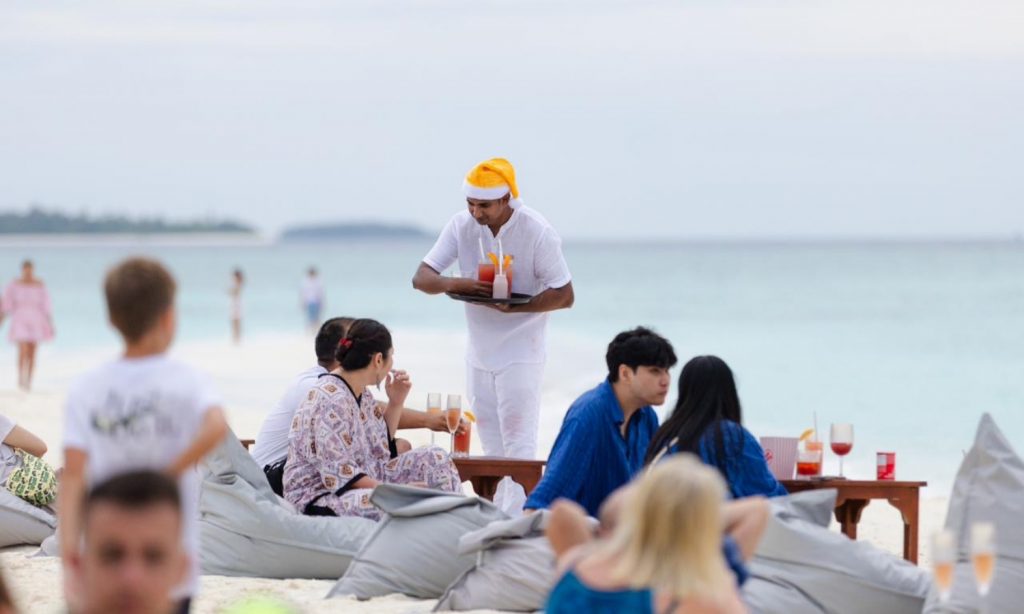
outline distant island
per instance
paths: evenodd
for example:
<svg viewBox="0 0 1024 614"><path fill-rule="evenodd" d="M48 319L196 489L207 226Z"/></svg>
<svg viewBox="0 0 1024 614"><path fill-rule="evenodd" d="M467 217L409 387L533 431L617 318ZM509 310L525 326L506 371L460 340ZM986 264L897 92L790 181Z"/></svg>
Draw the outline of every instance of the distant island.
<svg viewBox="0 0 1024 614"><path fill-rule="evenodd" d="M158 217L133 218L123 215L109 215L91 216L87 214L70 215L55 211L48 211L40 207L32 207L26 212L0 212L0 235L18 235L22 234L41 235L72 234L180 234L203 233L255 234L255 228L235 221L219 220L167 221Z"/></svg>
<svg viewBox="0 0 1024 614"><path fill-rule="evenodd" d="M280 236L281 241L314 240L355 239L398 239L427 238L431 235L419 227L408 225L396 225L367 222L365 223L344 223L310 226L299 226L287 228Z"/></svg>

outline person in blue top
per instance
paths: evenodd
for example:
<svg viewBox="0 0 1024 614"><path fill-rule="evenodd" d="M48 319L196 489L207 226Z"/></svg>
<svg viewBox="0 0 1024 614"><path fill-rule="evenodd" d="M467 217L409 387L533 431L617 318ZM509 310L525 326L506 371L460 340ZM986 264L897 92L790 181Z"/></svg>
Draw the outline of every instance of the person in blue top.
<svg viewBox="0 0 1024 614"><path fill-rule="evenodd" d="M679 378L679 398L672 413L654 435L646 454L646 462L650 464L666 453L689 452L699 455L703 462L716 468L724 478L733 497L738 498L755 495L772 496L787 495L786 491L769 469L763 450L754 436L742 426L742 411L732 371L723 360L715 356L697 356L685 364Z"/></svg>
<svg viewBox="0 0 1024 614"><path fill-rule="evenodd" d="M658 419L652 406L664 404L670 385L669 369L677 362L671 343L649 329L640 327L617 335L608 346L606 357L608 376L606 381L579 397L568 410L549 457L543 478L523 506L528 510L545 509L558 498L565 498L580 504L591 516L596 516L603 501L615 490L628 482L642 468L650 441L658 426Z"/></svg>

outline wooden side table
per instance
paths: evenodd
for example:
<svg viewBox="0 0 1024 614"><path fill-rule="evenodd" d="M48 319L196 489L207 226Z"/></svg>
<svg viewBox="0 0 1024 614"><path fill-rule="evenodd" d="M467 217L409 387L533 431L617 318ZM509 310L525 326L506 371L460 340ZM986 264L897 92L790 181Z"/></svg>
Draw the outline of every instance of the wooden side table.
<svg viewBox="0 0 1024 614"><path fill-rule="evenodd" d="M456 466L463 481L470 481L477 495L492 501L498 485L504 477L509 477L514 481L522 485L528 496L539 482L542 476L546 461L481 456L457 457L452 459Z"/></svg>
<svg viewBox="0 0 1024 614"><path fill-rule="evenodd" d="M928 482L908 481L826 479L821 480L782 480L781 482L790 493L820 489L837 489L836 506L834 512L844 534L853 539L857 539L857 528L863 509L873 500L886 500L901 513L904 526L904 559L916 564L918 559L919 541L919 490Z"/></svg>

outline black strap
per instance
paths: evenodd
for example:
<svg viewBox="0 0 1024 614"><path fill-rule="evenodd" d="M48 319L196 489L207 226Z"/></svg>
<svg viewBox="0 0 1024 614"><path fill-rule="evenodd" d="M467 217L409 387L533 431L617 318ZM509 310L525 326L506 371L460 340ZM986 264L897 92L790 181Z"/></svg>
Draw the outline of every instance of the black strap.
<svg viewBox="0 0 1024 614"><path fill-rule="evenodd" d="M335 491L325 491L321 493L307 503L303 510L303 515L337 515L331 514L318 513L317 509L321 510L325 508L321 506L314 505L324 497L331 494L338 496L342 495L346 492L353 489L355 483L363 477L367 477L365 473L358 473L344 485Z"/></svg>
<svg viewBox="0 0 1024 614"><path fill-rule="evenodd" d="M362 395L356 395L350 384L342 377L338 374L331 372L318 375L318 379L327 376L332 376L336 378L341 381L350 392L350 393L357 402L357 406L361 406Z"/></svg>

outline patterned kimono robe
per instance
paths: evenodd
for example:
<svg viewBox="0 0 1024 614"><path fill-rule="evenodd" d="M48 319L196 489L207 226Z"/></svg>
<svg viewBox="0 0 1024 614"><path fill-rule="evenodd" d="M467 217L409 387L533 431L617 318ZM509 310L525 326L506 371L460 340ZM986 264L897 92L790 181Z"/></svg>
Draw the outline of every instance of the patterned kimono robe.
<svg viewBox="0 0 1024 614"><path fill-rule="evenodd" d="M371 490L354 488L352 484L365 475L380 482L414 485L453 492L461 492L461 482L457 471L447 452L438 447L418 448L392 459L389 444L389 434L383 413L367 388L358 400L343 379L330 374L321 377L295 413L289 437L289 450L283 478L284 497L301 512L316 514L318 510L306 510L311 504L340 516L360 516L379 520L381 512L369 502Z"/></svg>

